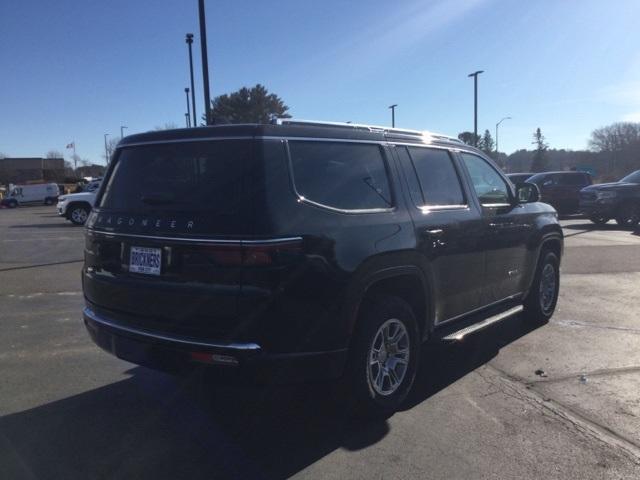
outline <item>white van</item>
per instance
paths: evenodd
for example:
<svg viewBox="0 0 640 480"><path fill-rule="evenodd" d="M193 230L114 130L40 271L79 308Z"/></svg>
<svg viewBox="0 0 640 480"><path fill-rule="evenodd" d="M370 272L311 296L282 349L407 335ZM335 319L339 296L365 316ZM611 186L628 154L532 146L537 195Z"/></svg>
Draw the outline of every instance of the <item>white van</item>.
<svg viewBox="0 0 640 480"><path fill-rule="evenodd" d="M2 200L2 205L6 206L10 208L14 208L20 205L39 204L51 205L55 203L59 195L59 189L57 184L52 183L46 184L24 185L11 185L8 196Z"/></svg>

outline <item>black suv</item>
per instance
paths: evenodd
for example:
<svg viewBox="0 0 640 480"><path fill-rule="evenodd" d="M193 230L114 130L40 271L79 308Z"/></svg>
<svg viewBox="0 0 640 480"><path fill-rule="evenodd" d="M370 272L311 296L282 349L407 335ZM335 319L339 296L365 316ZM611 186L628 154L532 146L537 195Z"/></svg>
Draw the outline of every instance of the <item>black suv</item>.
<svg viewBox="0 0 640 480"><path fill-rule="evenodd" d="M579 209L580 193L581 189L592 184L592 179L590 173L575 171L561 171L557 172L546 172L535 174L526 180L536 184L539 188L542 201L551 205L560 213L567 214L578 213Z"/></svg>
<svg viewBox="0 0 640 480"><path fill-rule="evenodd" d="M531 184L513 185L484 154L451 138L420 132L350 125L282 121L278 124L218 126L146 133L126 137L117 148L87 224L83 286L86 303L83 319L94 342L111 353L126 360L160 369L209 364L215 369L237 372L261 382L343 377L353 390L361 411L386 414L397 408L413 384L422 343L460 340L466 335L523 310L533 322L549 319L556 305L563 238L555 210L539 201L537 188Z"/></svg>
<svg viewBox="0 0 640 480"><path fill-rule="evenodd" d="M580 210L589 217L591 221L597 224L605 224L613 217L619 225L634 227L640 222L640 169L624 177L619 182L592 185L581 190L580 195Z"/></svg>

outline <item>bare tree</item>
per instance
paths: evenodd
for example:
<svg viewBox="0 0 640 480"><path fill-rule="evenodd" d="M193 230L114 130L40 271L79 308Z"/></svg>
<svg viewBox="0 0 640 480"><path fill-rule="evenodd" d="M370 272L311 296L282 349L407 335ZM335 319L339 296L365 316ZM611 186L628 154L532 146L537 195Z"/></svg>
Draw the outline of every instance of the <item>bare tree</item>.
<svg viewBox="0 0 640 480"><path fill-rule="evenodd" d="M172 122L168 122L161 126L155 126L154 129L156 131L168 130L180 128L174 123Z"/></svg>
<svg viewBox="0 0 640 480"><path fill-rule="evenodd" d="M5 158L7 158L7 155L2 152L0 152L0 159Z"/></svg>
<svg viewBox="0 0 640 480"><path fill-rule="evenodd" d="M640 123L624 122L614 123L614 124L596 129L591 133L591 137L589 141L589 146L591 150L599 152L619 152L640 147Z"/></svg>
<svg viewBox="0 0 640 480"><path fill-rule="evenodd" d="M64 158L64 154L57 150L49 150L46 154L46 158L49 159L55 159Z"/></svg>
<svg viewBox="0 0 640 480"><path fill-rule="evenodd" d="M107 141L106 150L106 156L105 160L108 164L120 140L120 138L111 138ZM103 157L104 159L104 154Z"/></svg>

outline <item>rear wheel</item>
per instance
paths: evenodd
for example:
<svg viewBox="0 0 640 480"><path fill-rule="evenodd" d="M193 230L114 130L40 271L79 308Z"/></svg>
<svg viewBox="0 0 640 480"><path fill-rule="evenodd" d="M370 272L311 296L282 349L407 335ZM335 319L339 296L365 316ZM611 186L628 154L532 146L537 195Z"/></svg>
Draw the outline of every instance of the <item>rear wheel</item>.
<svg viewBox="0 0 640 480"><path fill-rule="evenodd" d="M607 223L610 219L609 217L598 215L593 215L589 217L590 221L597 225L603 225Z"/></svg>
<svg viewBox="0 0 640 480"><path fill-rule="evenodd" d="M88 207L84 205L73 205L69 207L68 218L70 221L76 225L84 225L88 217L90 211Z"/></svg>
<svg viewBox="0 0 640 480"><path fill-rule="evenodd" d="M18 206L18 202L15 200L10 200L8 203L8 207L11 208L17 208Z"/></svg>
<svg viewBox="0 0 640 480"><path fill-rule="evenodd" d="M48 206L53 204L54 202L52 198L48 197L44 199L44 204Z"/></svg>
<svg viewBox="0 0 640 480"><path fill-rule="evenodd" d="M405 399L413 385L419 360L420 344L418 326L412 309L405 301L397 297L384 296L369 301L364 307L359 320L351 353L349 373L350 385L355 401L355 415L365 417L385 417L394 413Z"/></svg>
<svg viewBox="0 0 640 480"><path fill-rule="evenodd" d="M634 227L640 223L640 205L635 204L631 203L627 203L622 206L619 213L616 217L616 221L619 225L627 227Z"/></svg>
<svg viewBox="0 0 640 480"><path fill-rule="evenodd" d="M554 312L557 303L560 283L559 270L559 260L556 254L548 250L542 252L531 289L524 305L525 316L531 320L537 322L544 322L550 319Z"/></svg>

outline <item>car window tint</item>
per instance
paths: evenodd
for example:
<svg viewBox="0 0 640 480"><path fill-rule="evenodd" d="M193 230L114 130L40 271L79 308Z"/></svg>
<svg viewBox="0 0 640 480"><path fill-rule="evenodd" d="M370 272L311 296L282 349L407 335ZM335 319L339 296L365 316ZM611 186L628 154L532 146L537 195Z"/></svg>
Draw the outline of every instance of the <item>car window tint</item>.
<svg viewBox="0 0 640 480"><path fill-rule="evenodd" d="M424 205L430 206L457 205L464 205L465 201L459 178L449 154L446 150L414 147L408 147L409 152L415 172L417 176L424 200Z"/></svg>
<svg viewBox="0 0 640 480"><path fill-rule="evenodd" d="M291 141L289 145L293 178L297 193L309 201L330 207L347 210L356 210L386 208L392 207L391 194L381 147L374 144L366 144L335 142Z"/></svg>
<svg viewBox="0 0 640 480"><path fill-rule="evenodd" d="M586 176L583 174L564 174L566 175L561 175L559 181L559 185L569 185L573 186L588 185L589 183Z"/></svg>
<svg viewBox="0 0 640 480"><path fill-rule="evenodd" d="M507 184L493 167L486 161L480 157L472 154L462 153L462 157L471 177L474 188L481 204L485 205L498 204L505 204L510 202L509 190Z"/></svg>

